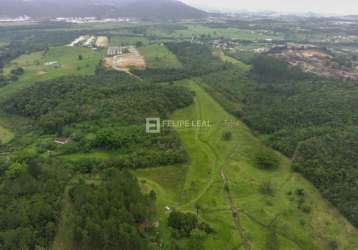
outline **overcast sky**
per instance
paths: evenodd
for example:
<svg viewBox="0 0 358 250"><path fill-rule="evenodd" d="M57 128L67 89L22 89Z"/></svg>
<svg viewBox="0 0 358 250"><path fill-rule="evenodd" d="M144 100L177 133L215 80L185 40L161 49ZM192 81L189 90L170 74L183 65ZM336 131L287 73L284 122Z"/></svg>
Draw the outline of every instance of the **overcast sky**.
<svg viewBox="0 0 358 250"><path fill-rule="evenodd" d="M358 14L358 0L182 0L183 2L199 7L222 10L248 10L253 11L270 10L282 12L313 12L325 14Z"/></svg>

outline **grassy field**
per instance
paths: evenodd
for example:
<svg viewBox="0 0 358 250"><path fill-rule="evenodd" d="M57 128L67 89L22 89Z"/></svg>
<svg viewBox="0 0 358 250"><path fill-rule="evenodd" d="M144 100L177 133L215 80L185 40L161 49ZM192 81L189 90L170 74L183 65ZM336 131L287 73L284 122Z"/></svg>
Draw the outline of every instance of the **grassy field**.
<svg viewBox="0 0 358 250"><path fill-rule="evenodd" d="M151 45L139 48L140 53L144 56L146 63L147 67L150 68L181 68L183 64L181 64L173 53L171 53L165 45L164 45L155 44Z"/></svg>
<svg viewBox="0 0 358 250"><path fill-rule="evenodd" d="M222 61L234 64L238 66L241 70L245 70L246 71L250 69L250 66L232 57L227 55L223 52L220 50L216 50L212 53L216 56L222 60Z"/></svg>
<svg viewBox="0 0 358 250"><path fill-rule="evenodd" d="M185 38L191 38L194 36L209 35L212 37L220 38L222 37L232 39L248 40L252 41L253 40L276 39L281 39L281 36L275 35L267 35L252 31L233 28L211 28L206 26L200 25L187 25L188 29L179 30L169 33L170 32L165 32L159 29L153 28L147 31L149 36L151 35L159 37Z"/></svg>
<svg viewBox="0 0 358 250"><path fill-rule="evenodd" d="M142 42L144 44L148 44L149 42L149 40L145 37L126 36L122 35L113 35L112 37L111 35L111 40L110 42L111 46L121 46L130 45L134 45L138 42Z"/></svg>
<svg viewBox="0 0 358 250"><path fill-rule="evenodd" d="M5 144L12 140L14 137L14 133L11 131L5 128L0 125L0 145L3 144Z"/></svg>
<svg viewBox="0 0 358 250"><path fill-rule="evenodd" d="M62 47L52 47L46 52L42 51L20 56L5 67L4 71L5 75L9 74L11 70L17 67L22 67L25 71L23 75L20 76L18 80L2 88L0 94L0 99L13 93L22 88L34 83L34 82L52 79L67 75L82 75L93 74L97 65L104 55L104 51L94 51L87 48L60 46ZM48 62L58 62L59 67L44 65ZM83 59L79 61L79 55L82 55Z"/></svg>
<svg viewBox="0 0 358 250"><path fill-rule="evenodd" d="M208 249L267 249L268 245L272 243L272 234L277 238L277 243L274 249L329 249L329 243L335 241L341 249L354 249L358 242L357 231L332 207L325 201L311 184L299 175L290 172L290 160L273 151L280 158L280 165L277 171L264 171L255 167L255 155L260 149L266 147L250 131L245 125L227 113L200 87L194 81L184 81L179 84L185 85L196 93L195 104L174 114L172 120L209 120L214 125L210 128L190 129L178 129L177 132L190 156L191 161L188 165L156 168L135 171L145 191L155 190L157 194L157 208L162 238L162 249L167 249L170 236L166 223L168 213L164 207L168 206L179 210L196 212L195 206L200 205L199 217L209 223L215 229L216 233L207 237L196 239L197 243ZM297 189L304 189L304 204L311 209L305 212L298 207ZM271 183L274 195L264 195L259 191L262 184L267 182ZM239 212L239 221L234 220L231 209L232 205L237 207ZM226 141L222 140L222 134L229 130L233 136L232 140ZM224 181L223 174L227 180L228 189L224 189ZM228 196L232 196L233 204L229 202Z"/></svg>
<svg viewBox="0 0 358 250"><path fill-rule="evenodd" d="M5 144L11 141L22 127L25 126L26 122L26 118L5 114L2 112L0 112L0 145Z"/></svg>

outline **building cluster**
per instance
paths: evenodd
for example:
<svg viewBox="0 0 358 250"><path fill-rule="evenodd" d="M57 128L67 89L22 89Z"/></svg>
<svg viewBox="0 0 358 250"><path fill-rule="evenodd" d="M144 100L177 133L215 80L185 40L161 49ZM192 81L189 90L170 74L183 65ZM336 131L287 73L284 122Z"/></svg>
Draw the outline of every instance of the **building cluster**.
<svg viewBox="0 0 358 250"><path fill-rule="evenodd" d="M340 63L339 61L335 60L335 55L329 50L325 48L321 48L314 45L308 44L300 44L288 43L284 48L280 47L280 53L276 54L278 57L283 59L289 63L289 64L302 67L304 71L316 74L322 76L327 77L331 77L339 79L354 80L358 80L358 70L353 64L349 65Z"/></svg>
<svg viewBox="0 0 358 250"><path fill-rule="evenodd" d="M58 18L52 19L52 21L59 22L71 23L76 24L96 23L102 23L121 22L135 22L135 19L125 18L107 18L99 19L95 17L60 17Z"/></svg>
<svg viewBox="0 0 358 250"><path fill-rule="evenodd" d="M68 46L72 47L77 46L91 48L95 48L93 49L100 48L104 48L108 47L109 43L109 41L108 37L104 36L96 36L88 35L84 35L79 37L69 44Z"/></svg>

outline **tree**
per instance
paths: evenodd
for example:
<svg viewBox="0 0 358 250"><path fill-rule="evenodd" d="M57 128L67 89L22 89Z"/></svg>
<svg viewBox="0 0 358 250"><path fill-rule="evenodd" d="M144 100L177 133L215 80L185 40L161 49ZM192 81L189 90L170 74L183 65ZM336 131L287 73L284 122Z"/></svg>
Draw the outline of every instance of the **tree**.
<svg viewBox="0 0 358 250"><path fill-rule="evenodd" d="M6 169L5 174L8 178L12 178L12 179L17 177L24 173L25 173L27 168L25 164L16 162L12 164L11 164L7 170Z"/></svg>
<svg viewBox="0 0 358 250"><path fill-rule="evenodd" d="M232 132L228 131L226 132L224 132L222 138L224 139L222 140L229 141L232 139Z"/></svg>
<svg viewBox="0 0 358 250"><path fill-rule="evenodd" d="M184 213L177 211L172 211L169 216L168 221L168 226L169 226L177 230L181 235L185 237L189 237L192 230L196 228L198 224L198 220L196 215L191 213Z"/></svg>
<svg viewBox="0 0 358 250"><path fill-rule="evenodd" d="M138 41L137 43L136 41L136 47L138 48L143 46L144 45L142 41Z"/></svg>
<svg viewBox="0 0 358 250"><path fill-rule="evenodd" d="M16 76L20 76L20 75L24 74L24 69L22 67L18 67L16 68L11 70L11 74Z"/></svg>
<svg viewBox="0 0 358 250"><path fill-rule="evenodd" d="M78 56L78 60L81 60L79 61L83 60L83 56L81 54L79 55Z"/></svg>

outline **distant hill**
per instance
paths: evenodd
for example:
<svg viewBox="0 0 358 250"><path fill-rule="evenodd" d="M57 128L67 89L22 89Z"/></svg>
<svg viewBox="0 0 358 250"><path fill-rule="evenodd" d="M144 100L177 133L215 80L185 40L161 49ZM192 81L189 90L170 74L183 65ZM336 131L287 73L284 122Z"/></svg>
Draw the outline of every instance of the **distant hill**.
<svg viewBox="0 0 358 250"><path fill-rule="evenodd" d="M73 17L86 17L90 16L101 17L128 17L150 19L199 19L205 17L208 13L194 8L176 0L0 0L0 17L15 17L27 15L33 18Z"/></svg>
<svg viewBox="0 0 358 250"><path fill-rule="evenodd" d="M138 0L125 6L119 10L119 14L122 16L138 18L146 18L169 19L198 19L206 17L207 13L187 5L179 1L173 0Z"/></svg>
<svg viewBox="0 0 358 250"><path fill-rule="evenodd" d="M96 16L109 15L111 10L110 6L101 5L97 5L89 1L81 0L70 1L68 0L61 1L41 0L31 0L27 1L21 0L0 0L1 7L0 10L0 16L10 17L14 17L26 15L35 18L57 17L60 16L64 17L75 16Z"/></svg>

